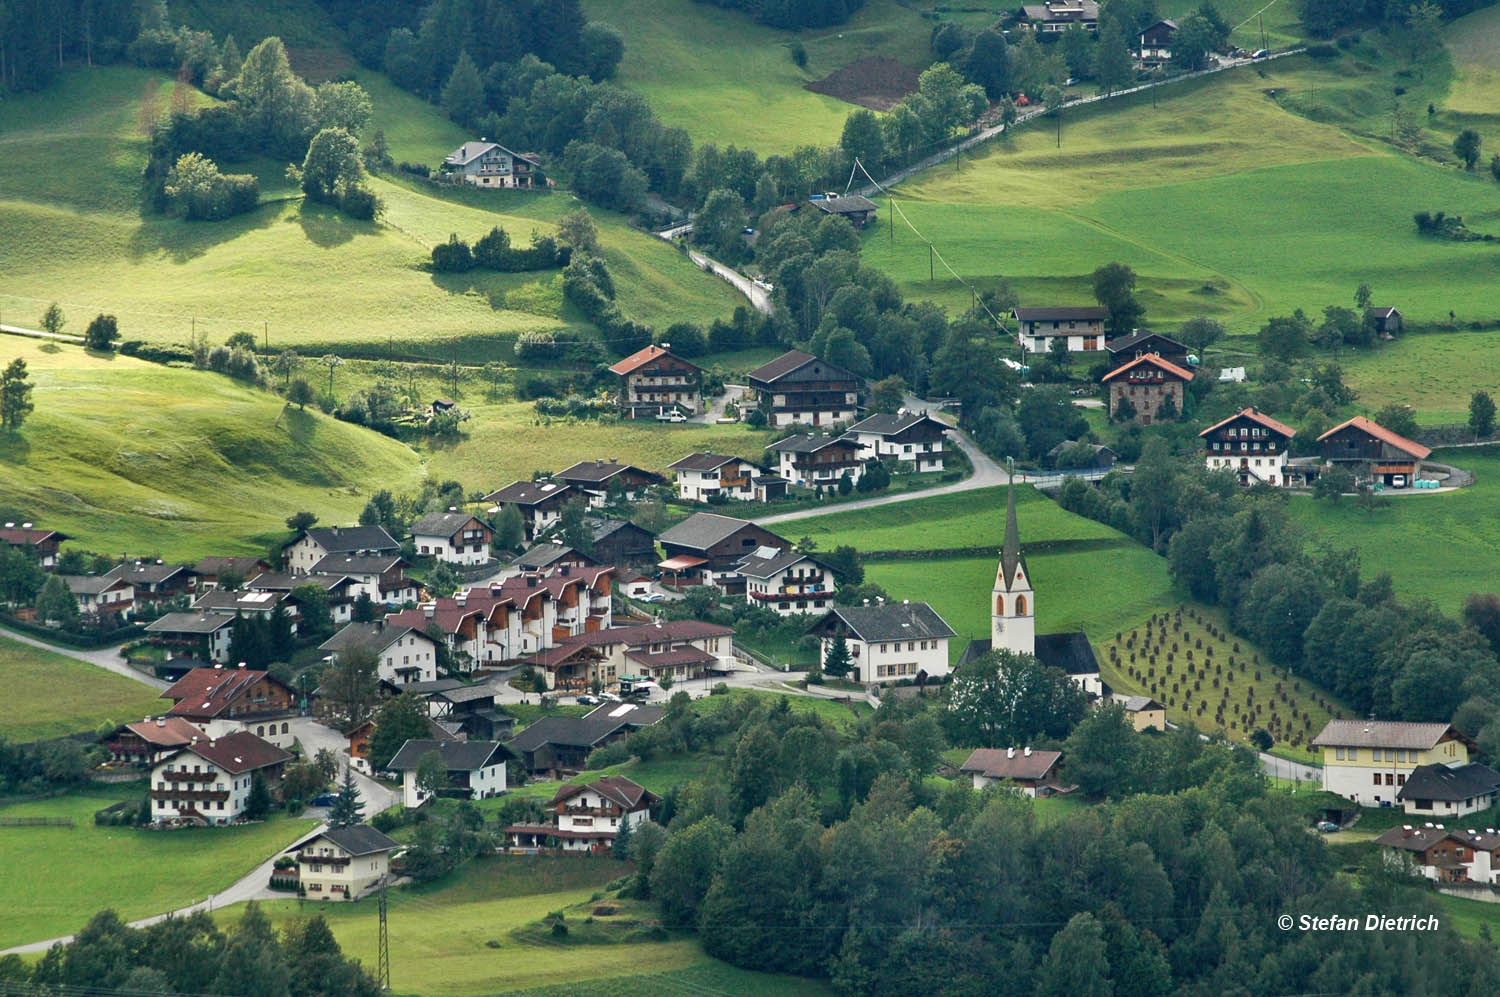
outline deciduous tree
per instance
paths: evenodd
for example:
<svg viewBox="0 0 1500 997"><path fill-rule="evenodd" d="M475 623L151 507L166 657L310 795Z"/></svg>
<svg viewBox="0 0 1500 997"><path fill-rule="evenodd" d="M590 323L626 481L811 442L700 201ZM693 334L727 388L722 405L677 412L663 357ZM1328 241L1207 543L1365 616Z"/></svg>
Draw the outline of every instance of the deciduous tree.
<svg viewBox="0 0 1500 997"><path fill-rule="evenodd" d="M0 428L13 432L19 429L29 415L34 411L33 390L25 360L18 356L8 364L0 378Z"/></svg>

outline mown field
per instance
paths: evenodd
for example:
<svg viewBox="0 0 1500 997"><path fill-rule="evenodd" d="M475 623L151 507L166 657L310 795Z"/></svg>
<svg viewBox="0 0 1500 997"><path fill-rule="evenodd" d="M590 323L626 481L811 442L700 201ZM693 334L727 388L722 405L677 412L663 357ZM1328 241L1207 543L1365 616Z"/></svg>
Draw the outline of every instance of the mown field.
<svg viewBox="0 0 1500 997"><path fill-rule="evenodd" d="M352 522L374 488L414 489L422 476L420 457L404 444L324 415L284 405L278 397L215 373L161 366L118 355L91 355L76 346L55 346L35 340L0 336L0 365L24 357L33 375L35 412L18 433L0 437L0 501L9 519L28 520L71 534L76 545L107 554L193 559L208 554L263 554L270 540L285 536L284 518L306 508L326 522Z"/></svg>
<svg viewBox="0 0 1500 997"><path fill-rule="evenodd" d="M1456 78L1444 106L1449 114L1462 117L1465 124L1481 131L1488 144L1493 144L1500 135L1500 6L1489 6L1451 22L1444 31L1444 40L1454 63Z"/></svg>
<svg viewBox="0 0 1500 997"><path fill-rule="evenodd" d="M504 857L478 860L464 867L462 874L428 886L399 888L389 894L389 930L393 994L431 993L432 981L440 981L444 994L479 995L557 987L556 992L623 994L670 993L708 987L717 992L784 994L825 994L828 988L814 981L739 971L707 956L694 938L675 935L664 941L632 940L611 944L528 943L510 934L556 911L584 902L631 869L627 864L604 858ZM263 903L263 908L277 925L317 912L325 916L345 953L374 965L378 929L375 904L317 904L286 900ZM238 905L218 915L222 922L234 921L244 910Z"/></svg>
<svg viewBox="0 0 1500 997"><path fill-rule="evenodd" d="M1344 351L1338 358L1347 384L1357 392L1356 406L1370 414L1391 403L1412 405L1419 424L1467 424L1470 399L1475 390L1493 390L1500 381L1500 352L1494 347L1500 333L1489 331L1406 335L1370 351ZM1445 376L1433 376L1433 371L1444 371Z"/></svg>
<svg viewBox="0 0 1500 997"><path fill-rule="evenodd" d="M249 169L262 177L264 203L255 211L223 222L194 222L142 212L139 181L148 123L169 108L172 82L159 74L120 66L66 73L44 94L13 99L0 106L0 235L8 247L6 283L0 290L0 314L10 324L32 326L49 301L59 301L76 332L101 310L119 316L123 338L185 343L195 329L219 343L236 331L249 329L275 346L398 342L421 353L424 344L466 342L481 353L503 358L521 331L552 330L578 336L595 336L592 327L562 307L556 274L439 277L423 269L431 244L455 232L473 240L498 223L523 242L533 229L549 231L553 219L579 205L565 192L454 203L393 182L373 181L390 214L386 224L355 222L321 206L302 204L282 179L283 162L222 163L227 170ZM727 316L740 301L725 283L700 272L675 251L609 213L597 212L603 244L623 288L622 305L633 317L652 322ZM386 128L395 156L434 164L462 138L440 111L366 74L378 107L374 127ZM84 159L70 153L80 142L102 151Z"/></svg>
<svg viewBox="0 0 1500 997"><path fill-rule="evenodd" d="M166 703L144 685L58 653L43 650L12 640L0 638L0 680L8 691L0 701L0 738L12 742L23 742L98 729L104 722L125 723L162 711Z"/></svg>
<svg viewBox="0 0 1500 997"><path fill-rule="evenodd" d="M686 129L694 141L753 148L761 155L790 152L799 145L835 145L853 104L803 89L806 83L819 80L858 58L879 55L919 68L931 60L927 45L931 27L915 11L892 0L871 0L844 25L795 33L762 26L740 13L683 0L589 0L584 5L590 19L612 25L623 34L627 48L617 81L645 96L664 123ZM800 38L809 58L802 70L792 60L791 43Z"/></svg>
<svg viewBox="0 0 1500 997"><path fill-rule="evenodd" d="M1438 450L1432 458L1474 471L1476 484L1453 493L1394 496L1387 507L1363 513L1348 499L1335 505L1305 497L1292 500L1291 513L1335 548L1351 547L1360 553L1364 574L1391 573L1397 595L1404 600L1431 599L1447 614L1456 615L1469 593L1500 591L1500 574L1495 570L1500 554L1500 452L1495 448Z"/></svg>
<svg viewBox="0 0 1500 997"><path fill-rule="evenodd" d="M1367 281L1381 301L1397 302L1412 321L1494 316L1490 287L1500 269L1500 253L1491 245L1418 238L1411 220L1413 211L1443 209L1483 232L1500 225L1491 181L1410 157L1348 130L1380 133L1377 122L1389 128L1389 101L1381 112L1375 95L1398 76L1377 50L1360 50L1326 64L1299 57L1160 89L1156 99L1143 95L1063 115L1061 148L1050 122L1034 124L984 146L977 155L924 173L896 190L898 208L960 274L983 288L1004 277L1026 303L1092 303L1088 274L1114 259L1136 269L1149 322L1171 324L1199 314L1219 317L1235 332L1250 332L1271 315L1349 302L1357 284ZM937 267L938 280L930 282L926 245L898 219L894 239L884 220L865 234L864 258L897 278L907 295L967 308L969 293ZM1410 105L1446 92L1445 57L1422 71L1427 82L1405 80Z"/></svg>
<svg viewBox="0 0 1500 997"><path fill-rule="evenodd" d="M93 813L125 798L125 794L77 794L0 807L0 817L72 817L74 827L0 827L0 850L5 856L5 875L0 877L0 949L76 932L99 910L112 906L126 921L162 913L207 899L210 893L225 888L315 825L313 821L274 818L248 826L159 832L123 827L95 827Z"/></svg>

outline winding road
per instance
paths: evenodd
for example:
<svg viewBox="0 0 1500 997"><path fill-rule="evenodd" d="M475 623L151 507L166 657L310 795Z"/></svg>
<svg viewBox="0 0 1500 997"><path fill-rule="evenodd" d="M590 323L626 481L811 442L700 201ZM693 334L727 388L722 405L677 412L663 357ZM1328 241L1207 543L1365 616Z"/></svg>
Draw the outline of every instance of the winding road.
<svg viewBox="0 0 1500 997"><path fill-rule="evenodd" d="M79 650L49 643L0 626L0 636L24 644L87 663L148 686L159 691L169 687L169 683L144 674L132 667L120 657L119 650L122 645L93 650Z"/></svg>

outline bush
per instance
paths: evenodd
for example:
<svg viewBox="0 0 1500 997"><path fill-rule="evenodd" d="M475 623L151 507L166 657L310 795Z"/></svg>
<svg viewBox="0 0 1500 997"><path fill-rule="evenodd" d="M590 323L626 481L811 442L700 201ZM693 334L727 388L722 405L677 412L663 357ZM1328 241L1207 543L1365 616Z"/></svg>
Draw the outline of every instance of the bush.
<svg viewBox="0 0 1500 997"><path fill-rule="evenodd" d="M629 760L630 754L625 742L621 740L604 746L595 750L588 755L586 762L586 768L592 770L605 768L622 763Z"/></svg>
<svg viewBox="0 0 1500 997"><path fill-rule="evenodd" d="M338 206L343 213L358 220L373 221L383 212L383 202L370 190L361 186L350 186L345 188L339 197Z"/></svg>
<svg viewBox="0 0 1500 997"><path fill-rule="evenodd" d="M524 332L516 340L515 351L517 359L523 362L536 364L554 362L562 356L564 348L550 331Z"/></svg>
<svg viewBox="0 0 1500 997"><path fill-rule="evenodd" d="M1319 43L1308 46L1306 50L1306 54L1315 59L1325 60L1338 57L1339 51L1335 44L1328 43Z"/></svg>
<svg viewBox="0 0 1500 997"><path fill-rule="evenodd" d="M432 172L426 164L401 161L396 167L398 171L406 173L423 178L428 178Z"/></svg>
<svg viewBox="0 0 1500 997"><path fill-rule="evenodd" d="M455 234L450 234L449 241L434 246L431 252L432 267L435 272L446 273L468 272L475 264L470 247ZM520 356L520 346L518 342L517 352Z"/></svg>

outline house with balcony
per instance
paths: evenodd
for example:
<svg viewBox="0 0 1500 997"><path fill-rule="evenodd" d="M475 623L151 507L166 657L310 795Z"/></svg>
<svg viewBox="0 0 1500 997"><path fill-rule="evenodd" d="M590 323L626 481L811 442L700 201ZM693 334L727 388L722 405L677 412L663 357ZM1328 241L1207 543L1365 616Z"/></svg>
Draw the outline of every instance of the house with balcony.
<svg viewBox="0 0 1500 997"><path fill-rule="evenodd" d="M857 417L862 380L859 376L810 354L792 350L747 374L748 384L766 417L767 425L774 429L797 424L828 426L853 422Z"/></svg>
<svg viewBox="0 0 1500 997"><path fill-rule="evenodd" d="M192 743L194 739L203 736L203 732L182 717L172 716L145 717L141 722L123 724L101 742L109 752L112 762L150 767Z"/></svg>
<svg viewBox="0 0 1500 997"><path fill-rule="evenodd" d="M234 581L236 586L257 576L274 570L273 565L264 559L252 557L204 557L194 566L193 571L197 578L199 592L221 587L221 578Z"/></svg>
<svg viewBox="0 0 1500 997"><path fill-rule="evenodd" d="M1204 440L1206 465L1210 471L1221 470L1234 474L1242 485L1266 484L1277 487L1287 486L1288 451L1296 430L1250 407L1205 429L1199 435Z"/></svg>
<svg viewBox="0 0 1500 997"><path fill-rule="evenodd" d="M1097 32L1100 6L1095 0L1047 0L1043 3L1023 5L1016 12L1016 18L1021 27L1040 34L1055 34L1063 32L1076 25L1089 32Z"/></svg>
<svg viewBox="0 0 1500 997"><path fill-rule="evenodd" d="M521 512L527 541L533 540L548 530L560 520L562 508L567 502L576 497L586 498L563 482L547 479L541 479L534 481L517 481L484 496L481 501L496 507L493 512L512 505Z"/></svg>
<svg viewBox="0 0 1500 997"><path fill-rule="evenodd" d="M1069 352L1088 352L1102 350L1105 346L1105 323L1109 317L1109 310L1100 306L1061 306L1057 307L1016 307L1012 313L1018 324L1018 339L1025 352L1045 354L1050 351L1054 340L1061 339L1065 341Z"/></svg>
<svg viewBox="0 0 1500 997"><path fill-rule="evenodd" d="M814 556L798 552L767 547L758 549L740 563L739 572L746 582L746 601L785 615L822 612L832 605L836 587L833 572Z"/></svg>
<svg viewBox="0 0 1500 997"><path fill-rule="evenodd" d="M661 413L676 410L688 415L696 415L703 410L701 367L671 353L668 344L648 346L611 366L608 370L620 378L619 406L622 415L628 418L652 418Z"/></svg>
<svg viewBox="0 0 1500 997"><path fill-rule="evenodd" d="M626 519L603 517L587 517L584 523L592 538L591 558L594 562L601 565L609 565L621 570L653 566L657 559L656 538L650 531Z"/></svg>
<svg viewBox="0 0 1500 997"><path fill-rule="evenodd" d="M401 623L392 623L388 618L367 623L351 622L318 647L328 653L331 663L337 664L341 656L356 648L364 649L376 657L378 679L397 687L436 680L437 645L435 641L419 628Z"/></svg>
<svg viewBox="0 0 1500 997"><path fill-rule="evenodd" d="M548 186L548 181L542 172L539 159L534 155L514 152L497 143L483 139L465 142L443 159L439 174L482 189L528 189Z"/></svg>
<svg viewBox="0 0 1500 997"><path fill-rule="evenodd" d="M769 474L750 461L740 457L700 452L682 458L667 467L675 473L678 496L685 501L708 502L719 498L737 501L775 501L786 497L787 481L778 475Z"/></svg>
<svg viewBox="0 0 1500 997"><path fill-rule="evenodd" d="M660 562L663 583L680 587L699 584L715 586L727 594L738 594L744 591L745 580L737 568L746 556L763 547L789 549L792 545L789 541L749 521L707 512L700 512L664 531L658 539L667 559Z"/></svg>
<svg viewBox="0 0 1500 997"><path fill-rule="evenodd" d="M549 804L553 816L550 824L513 824L502 829L513 848L528 849L554 848L566 852L604 853L610 850L623 829L636 827L650 819L650 807L661 799L625 777L607 777L584 785L566 785L559 787Z"/></svg>
<svg viewBox="0 0 1500 997"><path fill-rule="evenodd" d="M1139 32L1136 53L1137 66L1146 69L1155 68L1170 63L1172 40L1178 28L1177 23L1170 19L1160 19Z"/></svg>
<svg viewBox="0 0 1500 997"><path fill-rule="evenodd" d="M320 569L316 567L321 561L333 555L360 557L377 555L400 556L400 544L379 526L313 527L305 531L282 551L288 569L294 573L305 573Z"/></svg>
<svg viewBox="0 0 1500 997"><path fill-rule="evenodd" d="M562 638L554 647L524 660L545 675L549 689L586 690L596 679L605 687L615 687L624 676L641 676L657 681L667 677L678 683L728 671L728 663L733 658L733 628L699 620L678 620L616 627Z"/></svg>
<svg viewBox="0 0 1500 997"><path fill-rule="evenodd" d="M847 475L852 486L858 482L865 464L860 441L852 432L839 435L825 433L790 436L769 445L765 448L772 453L779 475L790 483L803 487L822 489L837 487L840 480Z"/></svg>
<svg viewBox="0 0 1500 997"><path fill-rule="evenodd" d="M401 847L398 842L371 826L362 824L330 827L294 845L284 853L295 858L298 883L303 895L310 900L352 901L375 889L389 876L391 854Z"/></svg>
<svg viewBox="0 0 1500 997"><path fill-rule="evenodd" d="M607 505L615 495L626 501L635 501L643 497L647 488L667 482L664 476L627 464L620 464L616 458L606 460L579 462L554 475L555 479L565 484L577 494L584 496L592 508Z"/></svg>
<svg viewBox="0 0 1500 997"><path fill-rule="evenodd" d="M192 568L182 565L165 563L158 560L145 562L137 561L119 565L107 572L103 577L129 583L133 589L133 597L136 604L158 604L181 597L193 595L197 589L197 577Z"/></svg>
<svg viewBox="0 0 1500 997"><path fill-rule="evenodd" d="M873 460L898 462L917 472L943 471L945 441L949 426L923 412L912 412L904 409L896 413L873 415L851 426L849 432L859 444L859 457L865 461Z"/></svg>
<svg viewBox="0 0 1500 997"><path fill-rule="evenodd" d="M411 564L398 554L381 553L368 555L332 554L316 562L309 574L327 575L336 574L353 580L349 590L354 597L366 596L377 605L396 606L417 601L419 591L416 582L406 576L405 571Z"/></svg>
<svg viewBox="0 0 1500 997"><path fill-rule="evenodd" d="M1413 723L1390 721L1333 719L1310 743L1310 747L1323 753L1322 788L1363 806L1376 807L1406 803L1398 795L1418 769L1432 764L1458 769L1470 765L1470 753L1475 747L1473 740L1451 725L1443 723ZM1470 811L1454 809L1431 810L1414 804L1443 802L1434 797L1423 797L1408 808L1408 812L1460 814Z"/></svg>
<svg viewBox="0 0 1500 997"><path fill-rule="evenodd" d="M282 748L290 748L295 740L289 724L298 715L297 698L293 690L266 671L217 667L195 668L165 690L161 698L174 701L166 716L184 719L210 737L221 738L240 732L248 733Z"/></svg>
<svg viewBox="0 0 1500 997"><path fill-rule="evenodd" d="M60 554L60 544L70 537L58 531L39 528L27 521L18 525L14 522L7 522L0 530L0 547L18 547L31 552L44 570L51 570L56 568Z"/></svg>
<svg viewBox="0 0 1500 997"><path fill-rule="evenodd" d="M269 592L288 597L295 589L311 586L321 589L325 594L331 619L334 624L341 625L351 621L355 602L363 584L356 577L337 573L312 572L307 574L296 575L285 572L268 572L257 575L244 583L243 588L249 592Z"/></svg>
<svg viewBox="0 0 1500 997"><path fill-rule="evenodd" d="M127 617L134 608L135 593L133 585L127 579L100 575L72 575L58 574L76 600L79 613L83 617L96 619Z"/></svg>
<svg viewBox="0 0 1500 997"><path fill-rule="evenodd" d="M223 665L229 660L233 617L205 612L193 611L168 613L146 625L147 640L153 645Z"/></svg>
<svg viewBox="0 0 1500 997"><path fill-rule="evenodd" d="M244 730L218 737L202 735L160 761L152 768L149 783L150 814L154 823L185 822L201 825L225 825L243 817L254 780L258 776L273 787L279 783L286 764L294 758L289 752Z"/></svg>
<svg viewBox="0 0 1500 997"><path fill-rule="evenodd" d="M412 524L411 533L416 553L421 556L430 556L448 563L464 565L480 565L490 560L490 544L493 538L493 530L475 516L451 509L446 512L429 513Z"/></svg>
<svg viewBox="0 0 1500 997"><path fill-rule="evenodd" d="M447 798L478 800L497 796L505 792L507 787L506 762L514 755L504 744L488 741L443 741L423 739L412 739L405 742L392 759L390 769L402 772L404 806L410 809L420 807L432 795L416 783L422 758L434 752L442 759L447 771L446 785L437 791L437 795Z"/></svg>

